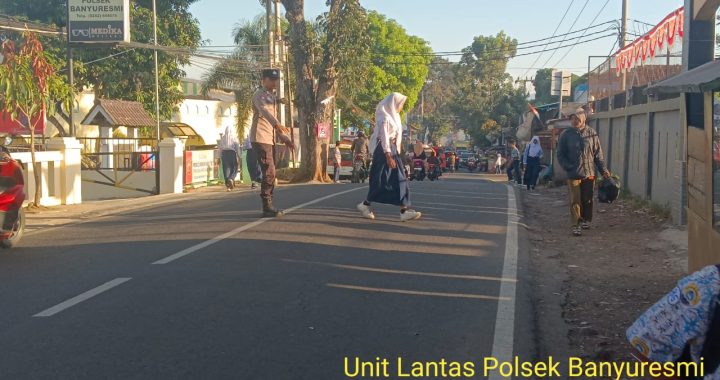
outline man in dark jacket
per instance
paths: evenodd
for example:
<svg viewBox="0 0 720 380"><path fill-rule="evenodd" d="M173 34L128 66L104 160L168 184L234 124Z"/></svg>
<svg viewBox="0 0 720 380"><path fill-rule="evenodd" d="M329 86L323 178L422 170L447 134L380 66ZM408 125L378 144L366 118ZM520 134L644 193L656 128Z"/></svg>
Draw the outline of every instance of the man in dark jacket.
<svg viewBox="0 0 720 380"><path fill-rule="evenodd" d="M584 109L580 108L571 116L573 127L566 130L560 137L558 143L557 158L560 165L568 174L568 186L570 201L572 233L576 236L582 235L582 229L590 229L593 213L594 184L598 171L605 179L611 175L605 164L598 134L594 129L586 125L586 115Z"/></svg>

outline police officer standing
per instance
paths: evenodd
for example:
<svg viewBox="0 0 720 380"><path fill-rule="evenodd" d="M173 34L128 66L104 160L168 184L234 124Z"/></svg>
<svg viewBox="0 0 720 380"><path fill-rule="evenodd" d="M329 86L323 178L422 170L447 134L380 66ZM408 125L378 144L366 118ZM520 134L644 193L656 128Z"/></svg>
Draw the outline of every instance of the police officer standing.
<svg viewBox="0 0 720 380"><path fill-rule="evenodd" d="M274 92L278 85L280 77L279 69L263 69L261 87L255 91L252 101L253 118L249 136L253 149L257 156L257 160L262 172L261 193L264 217L279 217L283 215L283 211L275 209L272 203L276 177L276 171L274 159L275 133L278 132L278 137L289 146L294 149L288 135L288 129L281 124L276 117L276 97Z"/></svg>

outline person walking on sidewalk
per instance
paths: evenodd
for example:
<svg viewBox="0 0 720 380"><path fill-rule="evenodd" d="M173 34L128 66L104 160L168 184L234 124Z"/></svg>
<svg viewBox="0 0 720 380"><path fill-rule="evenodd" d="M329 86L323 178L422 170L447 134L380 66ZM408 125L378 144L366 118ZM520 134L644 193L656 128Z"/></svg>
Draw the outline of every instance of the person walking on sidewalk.
<svg viewBox="0 0 720 380"><path fill-rule="evenodd" d="M259 168L257 157L252 147L252 143L250 138L245 138L244 148L246 152L246 163L251 182L251 188L254 189L257 187L257 183L260 183L262 180L262 176L260 166Z"/></svg>
<svg viewBox="0 0 720 380"><path fill-rule="evenodd" d="M517 184L521 183L520 168L521 158L520 153L516 145L516 140L510 140L509 143L509 155L508 153L509 160L507 164L507 169L508 181L511 182L515 180Z"/></svg>
<svg viewBox="0 0 720 380"><path fill-rule="evenodd" d="M526 171L524 181L527 187L527 190L534 190L537 182L540 170L540 161L543 156L543 151L541 146L539 136L534 136L529 144L527 145L523 155L523 163Z"/></svg>
<svg viewBox="0 0 720 380"><path fill-rule="evenodd" d="M240 145L238 138L234 128L230 125L227 125L221 137L218 148L221 152L221 156L225 185L228 192L235 188L235 184L234 181L238 172L239 159L238 161Z"/></svg>
<svg viewBox="0 0 720 380"><path fill-rule="evenodd" d="M370 141L370 149L374 152L369 179L369 191L365 201L357 205L357 209L361 212L362 216L368 219L376 219L371 207L372 202L395 205L400 207L400 220L404 222L418 219L422 216L420 212L410 209L410 197L408 180L404 171L401 154L403 128L400 115L407 99L405 95L394 92L383 99L376 108L376 125Z"/></svg>
<svg viewBox="0 0 720 380"><path fill-rule="evenodd" d="M262 200L263 217L279 217L284 215L283 211L278 210L273 207L273 198L276 176L276 171L274 159L274 151L276 135L292 149L295 149L288 136L288 131L275 116L276 98L274 92L279 82L280 74L279 69L263 69L262 74L262 86L255 91L252 100L253 119L249 136L262 173L262 179L260 196Z"/></svg>
<svg viewBox="0 0 720 380"><path fill-rule="evenodd" d="M495 174L501 174L502 170L503 159L501 153L497 153L497 156L495 164Z"/></svg>
<svg viewBox="0 0 720 380"><path fill-rule="evenodd" d="M570 117L573 127L566 130L562 133L558 141L557 159L561 167L567 172L568 178L567 182L570 202L571 227L573 235L580 236L583 229L590 229L593 216L593 205L594 187L596 176L596 170L605 178L609 178L611 174L606 167L598 134L594 129L586 125L586 115L584 109L580 108Z"/></svg>
<svg viewBox="0 0 720 380"><path fill-rule="evenodd" d="M337 140L335 144L334 153L334 183L339 183L340 179L340 174L342 162L342 156L340 148L341 141Z"/></svg>

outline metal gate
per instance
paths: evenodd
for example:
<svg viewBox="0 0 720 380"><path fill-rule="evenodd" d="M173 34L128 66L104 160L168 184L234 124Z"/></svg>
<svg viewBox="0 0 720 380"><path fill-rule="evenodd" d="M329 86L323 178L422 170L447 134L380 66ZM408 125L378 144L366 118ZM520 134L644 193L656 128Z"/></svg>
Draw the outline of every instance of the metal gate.
<svg viewBox="0 0 720 380"><path fill-rule="evenodd" d="M159 193L159 156L156 138L99 138L77 137L78 141L83 145L82 152L82 181L110 187L142 193L147 195Z"/></svg>

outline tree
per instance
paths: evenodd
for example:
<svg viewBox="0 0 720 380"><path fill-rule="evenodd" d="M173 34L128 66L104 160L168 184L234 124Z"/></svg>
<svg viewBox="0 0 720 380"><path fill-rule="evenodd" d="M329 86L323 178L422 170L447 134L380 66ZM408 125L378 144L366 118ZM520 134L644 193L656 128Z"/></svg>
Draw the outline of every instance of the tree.
<svg viewBox="0 0 720 380"><path fill-rule="evenodd" d="M329 11L320 18L325 43L321 47L317 43L317 31L306 21L304 13L304 0L282 0L289 24L290 49L292 54L296 80L296 95L303 160L297 180L329 181L322 164L322 148L319 140L315 137L314 128L318 123L329 123L338 88L338 81L342 76L342 68L354 67L365 58L359 53L366 49L362 46L367 42L363 37L358 40L358 36L367 36L367 13L357 0L328 0Z"/></svg>
<svg viewBox="0 0 720 380"><path fill-rule="evenodd" d="M252 98L253 92L259 82L258 71L263 67L262 51L258 51L257 47L263 45L267 39L267 29L264 15L258 15L251 21L244 21L236 25L233 31L233 39L236 46L230 56L217 64L208 72L204 74L202 92L207 95L211 89L219 89L233 91L237 108L237 127L238 137L242 140L245 135L244 127L252 109Z"/></svg>
<svg viewBox="0 0 720 380"><path fill-rule="evenodd" d="M423 121L423 125L427 134L427 142L431 142L436 141L450 132L452 126L449 120L443 117L439 112L435 112L430 115L426 116Z"/></svg>
<svg viewBox="0 0 720 380"><path fill-rule="evenodd" d="M427 79L422 90L424 94L424 104L421 111L421 103L416 103L416 108L411 111L413 117L408 118L414 121L423 123L422 128L424 132L427 132L428 142L438 141L451 131L454 125L455 115L450 104L454 98L458 88L455 81L454 64L447 60L436 56L430 64ZM421 117L424 112L425 117Z"/></svg>
<svg viewBox="0 0 720 380"><path fill-rule="evenodd" d="M458 117L459 125L473 138L475 145L484 146L492 142L497 136L498 126L501 133L513 134L517 126L517 121L525 108L527 95L524 88L515 88L510 75L506 73L508 60L515 56L517 47L517 41L500 31L496 36L483 36L475 37L472 45L463 50L464 54L455 70L455 79L458 90L453 101L452 109Z"/></svg>
<svg viewBox="0 0 720 380"><path fill-rule="evenodd" d="M535 104L540 105L554 103L558 102L558 95L551 95L551 82L553 69L545 68L546 69L541 69L536 72L535 80L533 82L535 89ZM571 80L571 96L564 96L562 101L567 102L572 101L575 88L580 84L587 83L587 75L579 76L572 73Z"/></svg>
<svg viewBox="0 0 720 380"><path fill-rule="evenodd" d="M432 60L432 51L427 42L419 37L410 35L398 22L373 11L368 14L370 46L370 62L360 66L369 68L369 74L364 82L353 76L342 80L341 84L345 82L359 84L357 90L349 94L342 92L342 96L351 98L354 105L372 114L378 102L391 92L400 92L408 97L405 106L405 110L412 110L418 100L422 89L428 75L428 66ZM347 86L341 85L341 90Z"/></svg>
<svg viewBox="0 0 720 380"><path fill-rule="evenodd" d="M75 85L78 90L84 87L93 87L96 97L140 101L148 112L155 115L154 59L150 51L140 49L101 47L75 49L76 66L75 71ZM158 44L165 46L195 49L201 44L201 35L198 22L189 11L189 7L198 0L157 0L158 34ZM179 87L180 80L185 74L181 66L189 64L189 54L179 51L170 53L160 52L159 57L160 117L164 119L170 119L184 97ZM66 1L56 0L8 0L0 6L0 11L37 21L53 23L59 27L65 27L67 18ZM135 0L130 3L131 40L145 43L152 42L153 31L152 14L152 0ZM43 39L59 65L66 65L64 40L54 37L52 41Z"/></svg>
<svg viewBox="0 0 720 380"><path fill-rule="evenodd" d="M55 106L58 102L63 103L70 109L72 96L72 90L69 85L65 83L63 78L57 75L50 58L46 54L41 43L33 33L23 32L24 42L18 49L13 41L7 40L2 44L2 53L4 60L0 67L0 91L3 108L9 112L11 119L23 123L30 133L30 148L35 186L33 204L39 207L41 195L41 170L38 170L35 152L35 130L42 119L42 114L52 115L56 110Z"/></svg>
<svg viewBox="0 0 720 380"><path fill-rule="evenodd" d="M535 103L538 105L542 105L550 103L557 102L557 96L551 96L551 81L552 69L545 68L543 69L537 70L535 78L533 82L535 89Z"/></svg>

